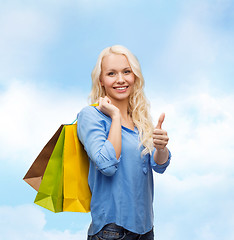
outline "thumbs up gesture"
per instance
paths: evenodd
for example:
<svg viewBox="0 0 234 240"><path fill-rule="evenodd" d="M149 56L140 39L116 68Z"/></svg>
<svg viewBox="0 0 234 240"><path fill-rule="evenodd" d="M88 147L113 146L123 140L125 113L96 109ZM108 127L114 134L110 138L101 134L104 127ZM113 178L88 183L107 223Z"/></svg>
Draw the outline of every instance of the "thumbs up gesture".
<svg viewBox="0 0 234 240"><path fill-rule="evenodd" d="M165 113L162 113L159 118L158 121L157 125L154 130L153 133L153 141L154 147L158 150L164 150L166 146L168 143L169 139L165 130L162 130L162 124L165 118Z"/></svg>

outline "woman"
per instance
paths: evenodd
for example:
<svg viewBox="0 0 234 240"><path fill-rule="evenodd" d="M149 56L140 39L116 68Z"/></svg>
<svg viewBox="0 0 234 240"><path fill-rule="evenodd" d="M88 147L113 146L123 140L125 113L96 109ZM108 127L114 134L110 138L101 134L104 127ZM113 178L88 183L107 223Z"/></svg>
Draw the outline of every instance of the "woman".
<svg viewBox="0 0 234 240"><path fill-rule="evenodd" d="M161 126L165 116L163 113L159 119L158 124L154 130L149 111L149 107L143 91L144 80L141 71L139 63L136 58L129 50L122 46L117 45L104 49L100 54L95 67L92 73L92 78L93 84L91 94L91 103L99 103L98 107L89 106L82 109L78 116L78 136L88 154L90 162L89 177L89 185L92 193L91 210L92 222L88 231L88 239L134 239L149 240L153 239L153 176L152 169L159 173L163 173L169 164L170 160L170 153L166 146L168 142L167 132L161 129Z"/></svg>

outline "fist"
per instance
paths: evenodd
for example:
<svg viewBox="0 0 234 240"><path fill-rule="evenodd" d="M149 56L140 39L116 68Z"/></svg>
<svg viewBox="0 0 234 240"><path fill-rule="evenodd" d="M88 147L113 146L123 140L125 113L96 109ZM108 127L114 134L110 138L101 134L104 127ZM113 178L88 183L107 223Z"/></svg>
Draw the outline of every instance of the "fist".
<svg viewBox="0 0 234 240"><path fill-rule="evenodd" d="M158 121L157 125L154 130L153 133L153 141L154 147L158 150L164 150L168 143L169 139L167 135L167 131L163 130L162 129L162 124L165 118L165 113L162 113L159 118Z"/></svg>
<svg viewBox="0 0 234 240"><path fill-rule="evenodd" d="M102 112L107 115L111 117L112 119L115 115L116 116L120 115L119 110L119 109L112 104L110 99L106 96L104 98L100 97L99 99L97 108Z"/></svg>

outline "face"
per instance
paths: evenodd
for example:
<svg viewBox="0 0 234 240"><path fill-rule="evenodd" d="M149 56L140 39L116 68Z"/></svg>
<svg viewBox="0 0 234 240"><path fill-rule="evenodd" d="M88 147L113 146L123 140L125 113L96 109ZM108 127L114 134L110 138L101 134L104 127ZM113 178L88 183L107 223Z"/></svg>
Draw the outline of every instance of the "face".
<svg viewBox="0 0 234 240"><path fill-rule="evenodd" d="M123 100L127 100L129 96L133 89L135 78L135 76L133 72L125 55L116 54L112 54L104 57L102 61L101 72L100 80L101 84L105 89L106 95L107 96L112 100L122 101Z"/></svg>

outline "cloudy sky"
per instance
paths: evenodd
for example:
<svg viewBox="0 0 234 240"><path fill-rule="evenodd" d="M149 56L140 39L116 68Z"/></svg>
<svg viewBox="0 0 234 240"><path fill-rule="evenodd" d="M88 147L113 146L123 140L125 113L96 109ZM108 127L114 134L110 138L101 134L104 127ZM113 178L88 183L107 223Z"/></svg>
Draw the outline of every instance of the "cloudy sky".
<svg viewBox="0 0 234 240"><path fill-rule="evenodd" d="M162 175L155 174L155 234L158 240L229 240L234 239L234 127L234 0L153 0L149 1L131 0L74 0L8 1L0 0L0 170L1 178L0 187L1 191L0 206L0 240L37 240L41 239L50 240L85 240L90 218L90 214L72 213L63 213L55 214L33 204L36 192L21 179L45 144L61 124L73 122L81 108L88 104L87 99L91 86L90 73L102 48L116 44L124 45L132 51L139 59L145 79L145 92L151 104L151 112L156 123L161 112L166 112L166 118L163 126L168 132L170 138L169 147L173 156L171 164L167 171Z"/></svg>

